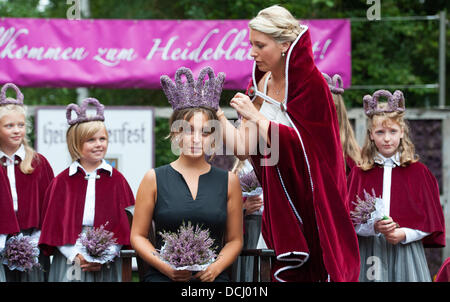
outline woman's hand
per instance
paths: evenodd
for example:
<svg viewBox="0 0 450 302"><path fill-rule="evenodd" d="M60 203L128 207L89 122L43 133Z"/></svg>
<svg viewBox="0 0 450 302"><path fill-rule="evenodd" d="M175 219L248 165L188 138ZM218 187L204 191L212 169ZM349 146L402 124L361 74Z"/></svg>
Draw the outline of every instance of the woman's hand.
<svg viewBox="0 0 450 302"><path fill-rule="evenodd" d="M242 93L236 93L234 97L232 98L230 102L230 106L234 108L238 113L248 120L256 123L257 121L261 119L265 119L265 118L255 107L248 96Z"/></svg>
<svg viewBox="0 0 450 302"><path fill-rule="evenodd" d="M163 273L173 281L178 282L188 282L192 277L192 272L187 270L176 270L171 267L167 267L169 268Z"/></svg>
<svg viewBox="0 0 450 302"><path fill-rule="evenodd" d="M224 112L223 111L220 107L219 105L217 112L216 110L216 115L219 121L224 115Z"/></svg>
<svg viewBox="0 0 450 302"><path fill-rule="evenodd" d="M89 272L93 272L100 271L102 266L103 265L99 263L87 262L84 257L80 254L77 254L76 258L79 260L80 266L82 270L82 271Z"/></svg>
<svg viewBox="0 0 450 302"><path fill-rule="evenodd" d="M401 228L397 228L392 231L384 235L386 239L390 244L395 245L402 241L406 239L406 233Z"/></svg>
<svg viewBox="0 0 450 302"><path fill-rule="evenodd" d="M263 200L262 200L261 196L250 196L249 198L248 196L243 204L243 208L246 210L245 214L248 215L259 210L263 204Z"/></svg>
<svg viewBox="0 0 450 302"><path fill-rule="evenodd" d="M397 228L398 226L398 224L393 221L391 217L387 218L389 219L381 220L375 222L374 227L375 231L379 233L381 233L386 236L387 233L391 232Z"/></svg>
<svg viewBox="0 0 450 302"><path fill-rule="evenodd" d="M198 272L194 277L198 279L202 282L213 282L220 273L214 265L214 263L213 263L207 267L206 270Z"/></svg>

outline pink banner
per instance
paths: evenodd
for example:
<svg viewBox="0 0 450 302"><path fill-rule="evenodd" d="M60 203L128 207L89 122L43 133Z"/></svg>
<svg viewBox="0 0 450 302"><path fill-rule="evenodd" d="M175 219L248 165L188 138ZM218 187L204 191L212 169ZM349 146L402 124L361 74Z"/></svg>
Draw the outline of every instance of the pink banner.
<svg viewBox="0 0 450 302"><path fill-rule="evenodd" d="M36 19L28 18L1 18L0 23L0 83L13 82L20 86L49 87L76 87L143 88L154 89L160 88L160 75L167 74L172 76L177 68L184 66L191 68L196 76L202 67L210 65L216 72L223 71L226 75L225 89L245 89L251 76L253 60L250 55L250 45L248 41L248 20L97 20ZM351 84L351 48L350 21L346 19L330 19L302 21L310 28L316 64L321 71L331 75L337 73L342 75L345 88Z"/></svg>

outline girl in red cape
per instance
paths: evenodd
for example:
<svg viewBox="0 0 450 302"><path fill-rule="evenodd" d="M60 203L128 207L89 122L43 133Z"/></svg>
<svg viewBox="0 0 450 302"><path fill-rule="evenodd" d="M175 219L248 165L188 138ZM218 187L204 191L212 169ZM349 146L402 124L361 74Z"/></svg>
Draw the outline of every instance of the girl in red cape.
<svg viewBox="0 0 450 302"><path fill-rule="evenodd" d="M42 225L42 232L39 244L47 254L53 254L49 275L49 282L69 282L73 281L92 282L114 282L121 281L122 273L122 262L118 255L122 246L129 246L130 228L125 208L134 205L134 197L130 187L123 175L104 160L108 144L108 133L104 124L103 106L97 99L89 98L82 101L81 107L71 103L67 108L67 119L70 126L66 135L68 147L73 163L53 180L46 193L44 206L45 214ZM113 233L114 243L110 241L110 245L100 257L94 257L80 238L84 236L94 228L99 228L103 226L106 231ZM86 110L89 104L95 105L98 113L94 116L87 116ZM76 112L78 118L72 119L72 110Z"/></svg>
<svg viewBox="0 0 450 302"><path fill-rule="evenodd" d="M236 94L230 103L242 117L241 127L236 131L219 110L218 115L225 131L225 143L230 147L230 139L237 137L239 142L234 145L234 153L242 160L250 157L256 173L263 188L264 202L262 233L268 248L275 250L276 259L272 267L272 280L277 281L357 281L359 273L359 257L357 240L345 202L346 192L346 176L335 106L328 85L314 63L309 30L306 26L301 26L289 11L279 6L273 6L259 12L249 25L250 31L251 54L255 61L252 80L247 93L253 97L253 104L248 96L241 93ZM263 106L271 105L271 116L261 113Z"/></svg>
<svg viewBox="0 0 450 302"><path fill-rule="evenodd" d="M410 139L408 127L404 119L405 103L403 93L397 90L393 94L385 90L378 90L372 96L366 95L363 100L365 113L368 117L368 131L362 151L362 164L352 170L349 176L348 200L358 237L361 262L360 281L382 281L386 282L397 281L405 282L414 281L431 281L431 278L423 247L445 247L445 230L443 213L440 203L439 188L435 178L426 166L418 161L414 146ZM368 200L373 200L372 206L364 208ZM387 98L387 102L379 103L380 97Z"/></svg>
<svg viewBox="0 0 450 302"><path fill-rule="evenodd" d="M54 176L52 169L45 157L35 151L29 146L26 134L27 125L26 118L26 110L23 103L24 96L16 85L7 82L2 88L0 94L0 168L6 182L6 190L0 194L1 198L0 251L4 248L11 236L21 234L25 236L31 236L30 241L37 247L40 235L40 221L44 196L46 190ZM44 270L48 268L49 259L41 254L38 259L42 269L34 268L27 272L23 272L19 269L12 269L4 267L7 282L24 282L29 281L44 282L45 278ZM6 96L6 92L9 87L16 91L16 99Z"/></svg>
<svg viewBox="0 0 450 302"><path fill-rule="evenodd" d="M344 91L342 79L339 74L335 74L332 78L326 74L322 73L328 84L335 104L338 119L340 138L341 143L344 157L346 175L348 176L353 168L360 162L360 155L361 151L359 146L356 140L354 132L352 127L348 118L347 112L344 101L343 96Z"/></svg>

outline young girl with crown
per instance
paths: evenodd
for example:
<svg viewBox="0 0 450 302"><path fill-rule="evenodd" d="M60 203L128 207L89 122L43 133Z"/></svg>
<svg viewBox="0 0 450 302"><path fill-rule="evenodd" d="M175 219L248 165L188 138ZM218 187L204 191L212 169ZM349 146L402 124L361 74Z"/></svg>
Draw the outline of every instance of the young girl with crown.
<svg viewBox="0 0 450 302"><path fill-rule="evenodd" d="M1 171L7 182L6 190L1 194L0 245L0 250L5 249L12 235L28 236L33 245L37 247L40 234L40 221L44 196L46 190L54 176L50 165L44 156L36 152L29 146L26 134L27 125L26 116L26 110L23 103L24 96L16 85L7 82L2 88L0 94L0 153ZM34 268L25 272L18 268L5 268L6 280L14 282L35 281L45 281L44 269L48 266L48 258L40 254L39 261L42 269ZM5 96L8 88L14 89L16 93L16 99Z"/></svg>
<svg viewBox="0 0 450 302"><path fill-rule="evenodd" d="M162 87L174 111L169 121L171 130L172 146L180 149L179 157L175 161L147 172L142 181L138 190L131 234L131 243L139 255L151 266L145 277L145 281L188 281L192 280L205 282L220 281L230 281L226 270L237 258L242 247L242 196L239 181L235 174L212 166L205 159L205 155L214 150L213 145L217 141L215 137L220 132L216 114L225 77L222 72L216 76L210 67L203 68L195 82L191 70L183 67L176 71L175 83L167 76L161 76ZM203 229L208 229L213 240L215 250L218 255L214 262L202 271L194 273L186 269L177 269L162 260L156 251L163 247L161 232L175 232L183 222L198 225ZM153 219L156 242L150 242L148 237ZM182 82L183 74L186 78L186 82Z"/></svg>
<svg viewBox="0 0 450 302"><path fill-rule="evenodd" d="M360 281L431 281L430 275L423 247L445 247L445 232L443 212L440 203L439 189L436 179L425 165L419 162L409 135L409 129L404 119L405 103L403 93L397 90L393 94L385 90L378 90L372 96L366 95L363 100L365 113L368 117L368 131L362 151L362 164L351 171L348 181L349 185L348 197L349 207L355 222L355 227L358 237L361 262ZM381 97L387 98L387 102L379 103ZM368 215L365 219L361 219L363 212Z"/></svg>
<svg viewBox="0 0 450 302"><path fill-rule="evenodd" d="M343 98L344 89L343 88L343 82L341 77L339 74L335 74L332 78L328 75L324 73L322 73L328 84L331 92L334 103L336 107L336 111L338 119L340 139L342 147L344 158L346 173L347 177L350 172L360 161L360 154L361 150L356 140L354 132L347 115L347 112Z"/></svg>
<svg viewBox="0 0 450 302"><path fill-rule="evenodd" d="M104 106L97 100L93 98L84 99L80 107L74 104L68 105L66 114L69 127L66 135L68 147L73 163L53 180L46 193L44 206L45 214L42 225L42 232L39 244L46 254L53 254L49 275L49 281L67 281L102 282L121 281L122 269L122 263L118 255L122 246L129 245L130 228L125 208L134 204L134 197L131 189L123 175L104 160L108 145L108 133L104 123ZM104 256L95 258L89 250L89 245L96 246L95 236L89 237L89 232L101 235L105 238L110 235L108 248L104 247ZM96 107L97 111L96 116L87 116L87 108L90 103ZM72 119L72 111L76 112L78 118ZM91 242L86 244L83 239L92 238Z"/></svg>

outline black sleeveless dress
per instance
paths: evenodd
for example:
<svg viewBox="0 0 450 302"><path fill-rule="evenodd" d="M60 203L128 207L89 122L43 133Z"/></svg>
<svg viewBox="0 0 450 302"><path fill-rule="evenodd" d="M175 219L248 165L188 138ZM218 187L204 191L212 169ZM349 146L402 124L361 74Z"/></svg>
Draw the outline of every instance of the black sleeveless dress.
<svg viewBox="0 0 450 302"><path fill-rule="evenodd" d="M224 244L224 235L226 230L227 212L228 172L224 170L211 166L210 171L199 176L197 195L194 200L184 177L169 164L155 168L157 187L157 196L153 219L155 223L155 229L156 237L155 248L159 250L163 244L163 240L159 233L169 231L176 232L182 223L190 221L194 225L199 224L203 229L207 228L210 232L210 236L214 241L214 246L216 253L220 252ZM144 279L147 282L169 282L172 280L151 266ZM225 270L217 277L215 281L220 282L226 282L230 280Z"/></svg>

